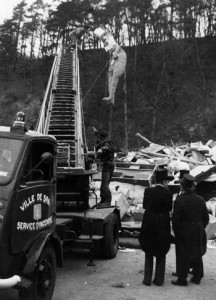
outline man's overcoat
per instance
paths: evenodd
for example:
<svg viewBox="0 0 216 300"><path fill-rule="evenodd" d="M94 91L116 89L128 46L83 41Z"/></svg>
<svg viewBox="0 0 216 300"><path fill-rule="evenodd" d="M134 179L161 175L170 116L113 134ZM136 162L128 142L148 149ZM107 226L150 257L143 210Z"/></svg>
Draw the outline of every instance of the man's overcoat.
<svg viewBox="0 0 216 300"><path fill-rule="evenodd" d="M143 203L143 207L145 210L143 218L142 225L140 233L139 240L142 250L148 254L152 255L157 257L166 255L170 248L171 237L170 228L170 212L172 209L172 194L169 190L164 187L160 185L156 185L156 186L145 189Z"/></svg>
<svg viewBox="0 0 216 300"><path fill-rule="evenodd" d="M105 171L109 171L114 169L114 157L115 147L112 141L109 137L106 137L106 138L98 142L97 143L95 147L97 152L100 148L102 151L102 153L97 154L97 158L101 159L100 160L101 166L104 172Z"/></svg>
<svg viewBox="0 0 216 300"><path fill-rule="evenodd" d="M174 207L172 219L173 228L175 235L176 241L176 245L178 248L178 252L181 256L190 257L191 259L195 259L205 254L206 250L206 235L205 228L207 225L209 220L209 216L204 198L191 191L192 192L186 192L178 197L174 203Z"/></svg>

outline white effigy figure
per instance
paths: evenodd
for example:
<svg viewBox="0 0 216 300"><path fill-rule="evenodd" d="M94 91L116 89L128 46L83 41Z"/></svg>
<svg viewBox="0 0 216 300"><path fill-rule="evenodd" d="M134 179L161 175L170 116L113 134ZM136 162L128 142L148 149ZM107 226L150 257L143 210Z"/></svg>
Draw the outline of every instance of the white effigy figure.
<svg viewBox="0 0 216 300"><path fill-rule="evenodd" d="M110 61L108 74L108 78L109 82L108 81L109 96L102 99L108 103L112 103L114 106L115 94L116 90L119 80L119 79L124 73L126 67L127 57L125 51L117 44L112 35L109 31L106 31L101 28L97 28L94 32L94 35L103 41L104 45L105 51L110 53Z"/></svg>

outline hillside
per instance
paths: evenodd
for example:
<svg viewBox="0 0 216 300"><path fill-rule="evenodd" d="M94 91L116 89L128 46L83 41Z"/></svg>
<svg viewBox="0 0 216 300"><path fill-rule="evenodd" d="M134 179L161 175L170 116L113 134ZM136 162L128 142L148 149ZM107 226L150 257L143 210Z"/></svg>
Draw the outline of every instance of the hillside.
<svg viewBox="0 0 216 300"><path fill-rule="evenodd" d="M134 136L138 132L154 142L166 144L200 140L205 142L216 137L216 121L214 116L216 111L216 41L215 37L191 41L174 41L161 44L144 45L137 48L126 48L128 62L126 71L127 99L127 125L129 140L129 150L143 146L143 142ZM4 71L0 69L0 104L1 110L0 125L11 125L17 111L22 110L26 113L26 118L29 124L36 124L42 100L52 63L52 57L45 60L36 60L25 65L17 65L15 71L11 71L7 86L5 82ZM108 54L102 49L96 50L86 50L80 52L80 62L81 84L84 101L84 114L87 137L90 148L93 144L91 125L100 128L108 128L109 112L109 106L100 100L107 94L106 82L107 78L107 67L101 72L108 60ZM124 131L124 104L123 77L118 85L113 117L113 140L120 146L124 146L125 142Z"/></svg>
<svg viewBox="0 0 216 300"><path fill-rule="evenodd" d="M135 57L135 49L131 48L125 48L128 57L127 68L127 98L128 112L127 116L128 120L127 124L129 139L129 148L132 149L142 146L144 143L135 136L137 131L149 139L156 143L165 143L170 144L171 139L174 143L201 140L205 142L209 139L214 139L216 134L216 122L214 117L216 109L216 51L215 53L216 40L212 38L198 41L197 46L190 42L186 41L175 41L171 43L156 45L149 45L138 48L136 55L137 60L136 69L136 78L134 65ZM86 126L95 125L108 128L109 108L102 100L106 92L106 80L107 72L103 72L86 97L84 101L84 105L86 116ZM81 63L82 87L84 98L86 93L101 71L106 63L107 58L107 53L102 49L97 52L87 51L81 55L80 59ZM117 90L116 100L114 110L113 123L113 138L120 146L124 144L124 95L122 90L123 78L122 78ZM154 121L154 112L156 116Z"/></svg>
<svg viewBox="0 0 216 300"><path fill-rule="evenodd" d="M0 121L0 125L10 126L13 122L15 118L18 111L24 111L26 115L27 126L33 125L34 126L36 125L41 105L48 80L50 71L52 66L53 58L47 58L43 60L34 60L22 62L17 64L15 71L10 71L9 79L5 80L5 75L4 70L0 69L0 106L1 110Z"/></svg>

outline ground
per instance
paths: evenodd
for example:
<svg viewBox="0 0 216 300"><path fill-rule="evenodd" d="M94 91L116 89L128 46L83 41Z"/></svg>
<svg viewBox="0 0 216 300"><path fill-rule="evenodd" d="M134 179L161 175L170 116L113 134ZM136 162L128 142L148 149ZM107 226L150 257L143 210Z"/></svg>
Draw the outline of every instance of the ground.
<svg viewBox="0 0 216 300"><path fill-rule="evenodd" d="M88 266L89 259L87 253L78 254L76 253L66 253L65 258L64 269L58 269L56 286L52 300L60 300L64 299L71 300L149 300L165 299L168 300L174 299L195 300L212 300L216 298L215 293L216 267L215 263L216 249L208 249L207 253L204 257L205 276L200 285L196 285L189 282L189 287L178 287L171 284L172 277L171 274L175 269L175 248L173 244L167 256L165 285L161 287L153 285L149 287L142 284L143 277L144 255L140 249L126 249L126 251L119 251L116 258L109 260L94 260L96 266ZM0 290L0 300L18 300L17 290L4 291Z"/></svg>

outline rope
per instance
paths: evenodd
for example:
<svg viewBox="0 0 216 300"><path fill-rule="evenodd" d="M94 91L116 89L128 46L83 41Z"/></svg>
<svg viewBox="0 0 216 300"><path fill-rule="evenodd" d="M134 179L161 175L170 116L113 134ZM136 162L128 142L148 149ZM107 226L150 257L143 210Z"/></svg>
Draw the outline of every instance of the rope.
<svg viewBox="0 0 216 300"><path fill-rule="evenodd" d="M85 99L88 94L98 79L108 64L109 62L108 60L107 62L97 77L93 83L90 87L83 99L83 103Z"/></svg>

